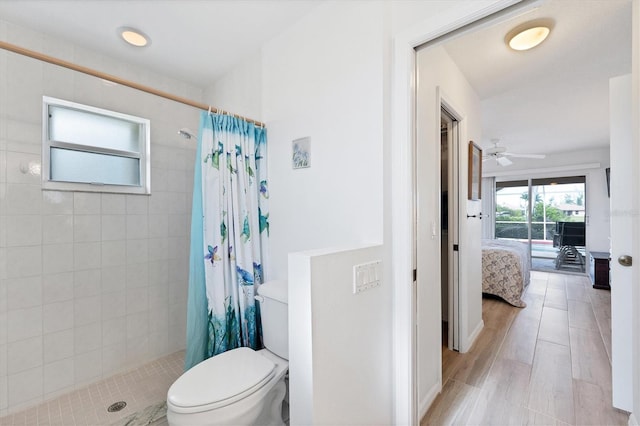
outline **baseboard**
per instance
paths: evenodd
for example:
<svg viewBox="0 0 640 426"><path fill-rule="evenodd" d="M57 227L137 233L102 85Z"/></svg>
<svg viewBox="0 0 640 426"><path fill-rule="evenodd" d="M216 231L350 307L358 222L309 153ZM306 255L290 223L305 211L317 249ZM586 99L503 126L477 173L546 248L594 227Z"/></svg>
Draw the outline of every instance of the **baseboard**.
<svg viewBox="0 0 640 426"><path fill-rule="evenodd" d="M631 413L629 418L628 425L631 426L639 426L638 420L635 415L634 413Z"/></svg>
<svg viewBox="0 0 640 426"><path fill-rule="evenodd" d="M419 423L427 412L431 405L442 389L442 383L436 383L426 394L424 398L419 402L419 411L418 421Z"/></svg>
<svg viewBox="0 0 640 426"><path fill-rule="evenodd" d="M477 325L476 327L466 340L465 344L463 347L461 344L460 352L462 353L466 353L470 349L484 327L484 322L482 319Z"/></svg>

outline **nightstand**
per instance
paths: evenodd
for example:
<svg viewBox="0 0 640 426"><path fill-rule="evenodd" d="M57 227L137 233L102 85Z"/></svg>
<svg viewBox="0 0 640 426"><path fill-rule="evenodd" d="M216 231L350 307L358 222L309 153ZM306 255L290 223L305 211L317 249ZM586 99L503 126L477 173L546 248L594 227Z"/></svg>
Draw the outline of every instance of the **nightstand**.
<svg viewBox="0 0 640 426"><path fill-rule="evenodd" d="M610 290L610 277L609 272L610 254L607 252L590 252L591 259L590 276L593 284L593 288Z"/></svg>

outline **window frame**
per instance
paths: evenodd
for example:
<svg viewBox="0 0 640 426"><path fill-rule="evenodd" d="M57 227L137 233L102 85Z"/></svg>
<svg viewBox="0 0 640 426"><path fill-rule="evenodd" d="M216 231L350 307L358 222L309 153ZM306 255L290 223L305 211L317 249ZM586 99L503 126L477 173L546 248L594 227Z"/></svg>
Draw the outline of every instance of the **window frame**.
<svg viewBox="0 0 640 426"><path fill-rule="evenodd" d="M42 123L42 188L46 190L137 194L147 195L151 194L150 177L150 120L144 118L73 102L47 96L43 96ZM140 126L139 139L140 148L139 152L121 150L101 147L65 141L56 141L49 138L50 118L48 108L52 106L86 112L130 122ZM51 156L52 148L70 149L75 151L139 159L139 185L129 185L109 184L97 182L77 182L57 181L51 179Z"/></svg>

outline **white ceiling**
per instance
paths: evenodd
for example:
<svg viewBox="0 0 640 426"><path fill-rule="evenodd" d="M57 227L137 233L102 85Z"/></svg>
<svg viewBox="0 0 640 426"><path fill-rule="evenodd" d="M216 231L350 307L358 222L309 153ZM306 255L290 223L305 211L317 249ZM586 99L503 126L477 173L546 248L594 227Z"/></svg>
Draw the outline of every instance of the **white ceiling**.
<svg viewBox="0 0 640 426"><path fill-rule="evenodd" d="M320 4L319 0L298 0L294 1L272 0L169 0L159 1L137 0L0 0L0 19L18 24L106 54L112 57L153 69L163 74L204 87L208 86L235 64L258 52L261 45L272 38ZM140 49L127 45L117 36L117 27L130 26L145 32L152 40L151 46Z"/></svg>
<svg viewBox="0 0 640 426"><path fill-rule="evenodd" d="M631 72L631 0L546 0L528 13L485 26L481 29L446 42L445 47L480 96L483 107L483 147L489 147L491 138L500 138L501 144L518 153L548 153L608 145L608 78ZM135 64L139 64L202 87L208 86L235 64L257 52L260 46L319 5L321 0L182 0L178 1L114 0L89 1L63 0L0 0L0 19L13 22ZM504 35L516 25L538 17L554 18L555 26L546 42L529 52L511 52L504 43ZM145 49L137 49L127 45L116 36L116 29L121 26L137 27L151 36L152 44Z"/></svg>
<svg viewBox="0 0 640 426"><path fill-rule="evenodd" d="M445 43L445 48L482 99L483 127L483 147L487 148L492 145L490 140L496 138L513 153L550 153L608 146L609 137L608 112L608 78L631 72L631 0L548 0L529 12L466 34ZM504 42L505 35L513 28L525 22L539 18L551 18L556 22L549 37L543 44L527 52L511 51Z"/></svg>

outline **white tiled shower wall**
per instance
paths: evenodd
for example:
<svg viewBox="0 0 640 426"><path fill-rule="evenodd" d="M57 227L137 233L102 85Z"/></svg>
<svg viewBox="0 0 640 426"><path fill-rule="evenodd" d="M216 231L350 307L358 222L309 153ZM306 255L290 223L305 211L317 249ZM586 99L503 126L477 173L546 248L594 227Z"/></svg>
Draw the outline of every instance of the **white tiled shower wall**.
<svg viewBox="0 0 640 426"><path fill-rule="evenodd" d="M185 126L197 131L199 113L196 109L36 60L0 50L0 416L123 370L184 348L190 217L195 141L180 138L176 131ZM42 95L51 96L151 119L151 196L97 193L42 191L38 166L41 161ZM202 100L202 89L93 53L85 49L0 21L0 39L195 100Z"/></svg>

